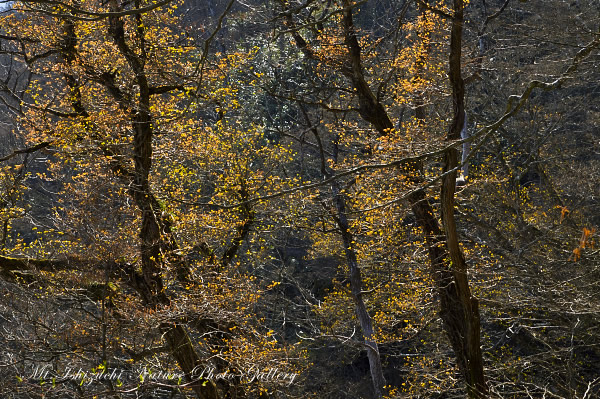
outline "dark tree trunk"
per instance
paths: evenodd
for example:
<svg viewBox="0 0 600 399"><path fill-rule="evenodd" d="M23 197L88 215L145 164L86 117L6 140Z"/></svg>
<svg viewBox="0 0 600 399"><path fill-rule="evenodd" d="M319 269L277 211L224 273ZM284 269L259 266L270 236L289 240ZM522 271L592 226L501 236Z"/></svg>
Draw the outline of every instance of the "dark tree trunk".
<svg viewBox="0 0 600 399"><path fill-rule="evenodd" d="M161 273L166 260L162 250L172 246L172 240L163 234L170 233L170 229L161 218L161 211L150 187L149 176L152 165L152 148L153 130L150 109L150 98L151 92L144 68L145 56L144 41L140 40L141 49L139 54L131 49L126 42L122 20L118 17L110 17L109 21L114 42L136 75L136 82L139 88L139 95L132 111L132 125L134 132L134 170L130 193L142 215L142 221L139 235L141 242L140 252L142 273L141 278L133 279L146 307L155 308L168 305L170 301L165 291ZM193 383L192 388L199 399L219 399L219 394L213 381L193 381L194 368L201 366L200 359L184 327L174 322L164 322L160 327L173 356L189 381ZM118 11L119 7L116 1L111 0L112 11Z"/></svg>
<svg viewBox="0 0 600 399"><path fill-rule="evenodd" d="M445 308L442 308L441 316L458 361L459 366L467 384L468 397L473 398L479 398L486 397L488 392L484 374L482 356L480 346L480 324L478 302L471 294L468 281L466 261L460 248L454 214L454 204L458 159L458 152L457 148L451 148L445 153L444 169L445 175L442 181L441 196L441 213L450 265L453 280L448 289L452 294L448 296ZM459 140L465 122L464 91L464 84L461 74L461 59L462 33L464 18L463 11L464 7L463 0L454 0L454 12L451 31L449 65L449 76L452 89L454 116L447 136L448 140Z"/></svg>
<svg viewBox="0 0 600 399"><path fill-rule="evenodd" d="M440 300L440 315L444 323L444 328L450 340L470 398L484 398L487 394L480 345L480 334L478 301L471 295L468 282L466 262L459 246L454 216L454 191L456 183L456 172L445 175L442 184L442 218L445 229L441 229L433 209L423 190L416 190L408 195L408 200L419 225L423 231L430 260L432 273ZM352 16L352 4L347 0L343 0L344 8L342 16L349 67L342 67L340 72L349 79L358 98L360 116L374 127L380 135L385 135L393 128L393 124L387 112L367 83L364 76L360 45L357 38ZM464 120L464 84L460 75L460 68L463 14L463 0L454 0L455 13L452 22L450 65L451 81L455 106L452 127L448 136L449 140L459 139ZM305 40L300 35L294 24L290 14L286 18L296 44L308 58L317 59ZM423 163L415 160L401 170L417 186L422 183ZM458 164L458 151L448 150L445 160L445 172L453 169ZM419 109L417 118L424 119L424 111L423 104L417 104Z"/></svg>
<svg viewBox="0 0 600 399"><path fill-rule="evenodd" d="M353 20L353 9L350 0L344 0L343 20L345 37L345 44L349 54L350 67L342 69L342 73L351 81L357 95L359 102L359 113L362 118L373 125L380 134L385 134L394 128L393 124L383 105L378 100L365 79L361 57L361 49L356 35L356 31Z"/></svg>
<svg viewBox="0 0 600 399"><path fill-rule="evenodd" d="M487 395L480 344L480 328L478 302L471 294L469 288L466 263L458 242L458 237L454 217L454 198L456 182L456 171L445 176L442 183L442 218L444 230L440 229L437 219L427 197L422 190L412 193L408 198L413 212L425 235L431 265L431 269L440 299L440 315L454 351L458 364L467 386L467 390L469 398L481 398ZM378 132L383 135L393 127L391 120L366 83L362 71L359 46L354 31L351 8L345 2L344 25L346 33L346 42L352 66L351 71L344 72L354 85L360 104L359 113L364 120L371 123ZM450 79L453 91L454 109L454 116L448 139L452 140L459 139L464 122L464 85L461 75L461 51L463 16L463 0L454 0L455 13L452 23L450 65ZM420 176L422 169L422 162L413 162L403 170L415 184L423 180ZM446 153L444 171L448 171L458 166L458 150L452 149ZM418 108L423 113L422 103Z"/></svg>

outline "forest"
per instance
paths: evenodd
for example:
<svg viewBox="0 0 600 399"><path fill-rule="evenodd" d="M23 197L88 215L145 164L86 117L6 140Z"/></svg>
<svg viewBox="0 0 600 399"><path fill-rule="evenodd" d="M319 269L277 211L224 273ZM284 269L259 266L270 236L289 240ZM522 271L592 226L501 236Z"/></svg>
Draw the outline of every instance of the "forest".
<svg viewBox="0 0 600 399"><path fill-rule="evenodd" d="M8 399L51 398L173 399L298 398L340 399L459 398L547 398L584 399L600 398L600 251L596 245L600 223L600 0L0 0L0 397Z"/></svg>

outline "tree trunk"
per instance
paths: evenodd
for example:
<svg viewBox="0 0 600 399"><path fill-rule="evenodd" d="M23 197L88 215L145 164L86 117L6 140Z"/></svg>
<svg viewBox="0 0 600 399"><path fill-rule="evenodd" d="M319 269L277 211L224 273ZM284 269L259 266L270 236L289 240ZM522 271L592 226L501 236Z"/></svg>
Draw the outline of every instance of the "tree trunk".
<svg viewBox="0 0 600 399"><path fill-rule="evenodd" d="M466 262L459 246L454 216L454 198L456 182L456 171L445 176L442 185L442 217L444 232L440 229L437 219L425 193L421 190L412 193L408 198L419 225L424 231L431 265L431 269L440 299L440 315L454 351L458 364L467 386L467 390L469 398L481 398L487 395L480 344L480 328L478 302L471 295L468 282ZM366 83L362 71L359 47L352 21L351 7L345 1L344 24L346 35L346 42L352 65L352 73L345 72L352 82L359 98L360 107L359 112L365 121L370 122L380 134L385 135L393 126L391 120ZM453 90L454 108L454 117L451 129L448 135L449 140L459 139L464 122L464 84L461 77L461 51L463 16L463 0L454 0L455 13L452 23L450 65L450 78ZM422 169L422 162L414 162L405 168L404 172L417 184L423 179L419 176ZM456 149L450 149L446 154L444 171L449 171L458 165L458 153Z"/></svg>
<svg viewBox="0 0 600 399"><path fill-rule="evenodd" d="M350 271L350 281L351 293L355 306L356 315L359 321L364 339L364 343L367 348L367 354L369 362L371 376L375 393L374 397L378 399L382 398L385 382L380 355L377 343L374 338L374 333L372 323L362 296L362 278L356 254L353 248L353 239L349 229L344 198L339 189L338 183L335 180L331 185L333 193L337 215L337 222L341 232L346 258Z"/></svg>
<svg viewBox="0 0 600 399"><path fill-rule="evenodd" d="M482 356L480 346L480 323L477 299L471 295L468 281L466 261L460 248L454 214L454 203L457 171L453 170L458 166L458 152L457 148L451 148L445 153L444 172L448 172L442 180L441 195L441 212L453 281L450 287L452 295L448 297L447 309L442 309L441 316L446 326L446 330L457 357L459 366L467 384L467 390L469 398L479 398L486 397L488 393L484 375ZM454 117L447 136L447 140L459 140L465 121L464 94L464 84L461 74L461 55L463 20L463 0L454 0L454 15L452 19L451 37L450 39L449 74L452 91Z"/></svg>
<svg viewBox="0 0 600 399"><path fill-rule="evenodd" d="M150 187L149 176L152 165L152 140L153 136L152 117L150 111L150 89L144 68L146 51L143 47L139 54L132 50L126 42L122 18L110 17L111 32L115 43L136 75L136 82L139 88L139 94L131 120L134 133L134 170L130 193L142 215L142 221L139 235L141 242L140 248L142 276L134 280L145 305L150 308L157 308L171 303L165 291L161 273L166 261L162 249L170 247L172 243L160 233L164 224L160 217L160 209ZM194 381L194 368L201 366L200 359L184 327L174 322L160 324L160 329L166 340L173 356L189 381L193 383L192 388L199 399L218 399L219 395L215 384L211 380ZM119 8L115 0L110 3L113 11L118 11Z"/></svg>
<svg viewBox="0 0 600 399"><path fill-rule="evenodd" d="M442 219L445 227L442 231L429 200L423 190L416 190L408 195L408 200L419 225L423 230L431 265L431 273L434 279L440 300L440 315L444 323L444 328L450 340L470 398L484 398L487 394L480 345L480 332L478 302L471 294L468 283L466 263L459 246L454 216L454 193L456 182L456 173L449 173L442 181ZM364 74L361 57L361 49L357 38L352 16L352 5L348 0L344 0L344 9L342 15L345 43L349 58L350 67L342 67L340 72L350 80L358 98L360 116L374 127L381 135L385 135L393 128L393 124L387 112L367 83ZM460 68L463 14L463 0L454 0L455 14L452 21L450 67L454 104L454 119L448 136L449 140L459 139L464 120L464 84L460 75ZM422 184L423 165L421 161L415 161L404 167L402 171L415 185ZM308 45L296 29L290 16L287 20L296 44L308 58L317 59ZM445 171L451 170L457 165L458 155L456 150L449 150L446 155L445 164ZM347 256L352 254L351 247L345 243ZM421 114L425 108L420 107Z"/></svg>
<svg viewBox="0 0 600 399"><path fill-rule="evenodd" d="M330 186L332 191L335 211L332 210L333 216L337 223L341 233L346 258L350 271L351 296L355 304L355 311L358 318L367 352L375 398L379 399L383 397L385 382L379 349L374 336L372 321L363 299L362 292L363 286L361 273L356 253L353 247L353 239L347 217L346 203L344 195L340 192L339 183L334 180ZM299 104L307 123L315 137L319 147L321 158L321 171L323 178L331 177L331 171L327 166L327 162L321 139L315 125L311 123L309 116L304 107ZM337 137L334 143L333 162L338 163L338 146Z"/></svg>

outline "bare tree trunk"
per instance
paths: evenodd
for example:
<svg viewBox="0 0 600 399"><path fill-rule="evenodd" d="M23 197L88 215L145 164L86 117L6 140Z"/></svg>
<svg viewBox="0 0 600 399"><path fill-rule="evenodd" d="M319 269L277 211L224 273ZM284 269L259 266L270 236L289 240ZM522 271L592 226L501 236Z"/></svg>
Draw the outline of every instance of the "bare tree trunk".
<svg viewBox="0 0 600 399"><path fill-rule="evenodd" d="M468 397L473 398L481 398L487 396L488 391L485 381L480 343L480 323L477 299L471 295L468 281L466 261L460 248L454 214L454 204L457 173L455 169L458 165L458 152L457 148L451 148L445 153L444 172L448 172L442 180L441 195L441 209L442 221L446 238L446 245L450 260L450 269L452 273L452 296L448 298L447 309L442 309L441 316L446 326L446 330L457 357L459 366L467 384ZM464 7L463 0L454 0L454 14L452 20L451 36L450 40L449 75L452 91L454 114L453 120L447 135L447 140L459 140L465 123L464 92L464 84L461 74L461 54L463 22L464 18L463 11Z"/></svg>
<svg viewBox="0 0 600 399"><path fill-rule="evenodd" d="M362 293L363 288L362 277L356 253L353 246L353 239L347 217L346 202L344 194L340 192L339 183L334 180L330 186L332 191L335 208L332 214L340 230L346 259L350 270L350 277L351 295L355 305L355 310L361 329L367 351L367 355L369 362L370 372L374 390L374 397L378 399L383 398L385 382L379 349L374 336L372 321L365 304ZM323 145L317 129L310 119L304 107L300 105L302 112L316 139L320 151L321 161L321 173L324 178L331 176L331 172L328 168ZM334 143L333 162L338 163L338 144L336 139Z"/></svg>
<svg viewBox="0 0 600 399"><path fill-rule="evenodd" d="M337 213L337 222L341 232L346 258L350 271L350 281L351 293L355 306L356 315L359 321L364 339L364 343L367 348L367 353L375 395L377 399L382 398L385 382L380 355L377 343L374 338L374 333L372 323L362 296L362 288L363 286L361 273L356 254L352 245L353 240L348 223L345 202L343 195L339 189L338 183L334 181L331 185L334 197L335 205Z"/></svg>

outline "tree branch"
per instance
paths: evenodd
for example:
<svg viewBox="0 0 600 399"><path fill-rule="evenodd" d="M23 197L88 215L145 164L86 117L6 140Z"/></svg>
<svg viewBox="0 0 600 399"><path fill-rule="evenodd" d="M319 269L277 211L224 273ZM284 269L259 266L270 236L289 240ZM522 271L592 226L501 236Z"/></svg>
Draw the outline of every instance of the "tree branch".
<svg viewBox="0 0 600 399"><path fill-rule="evenodd" d="M54 142L52 141L50 142L42 142L33 146L13 151L12 153L4 157L0 158L0 162L4 162L11 159L16 156L22 154L27 154L32 153L41 149L45 148L49 146Z"/></svg>
<svg viewBox="0 0 600 399"><path fill-rule="evenodd" d="M31 11L39 12L56 17L60 17L74 19L84 21L96 21L111 17L120 17L145 13L168 4L175 0L163 0L143 7L127 10L107 12L102 12L90 11L82 9L61 1L47 0L26 0L21 3L28 5ZM72 12L71 14L61 13L55 13L42 9L33 7L29 4L46 4L63 7Z"/></svg>

